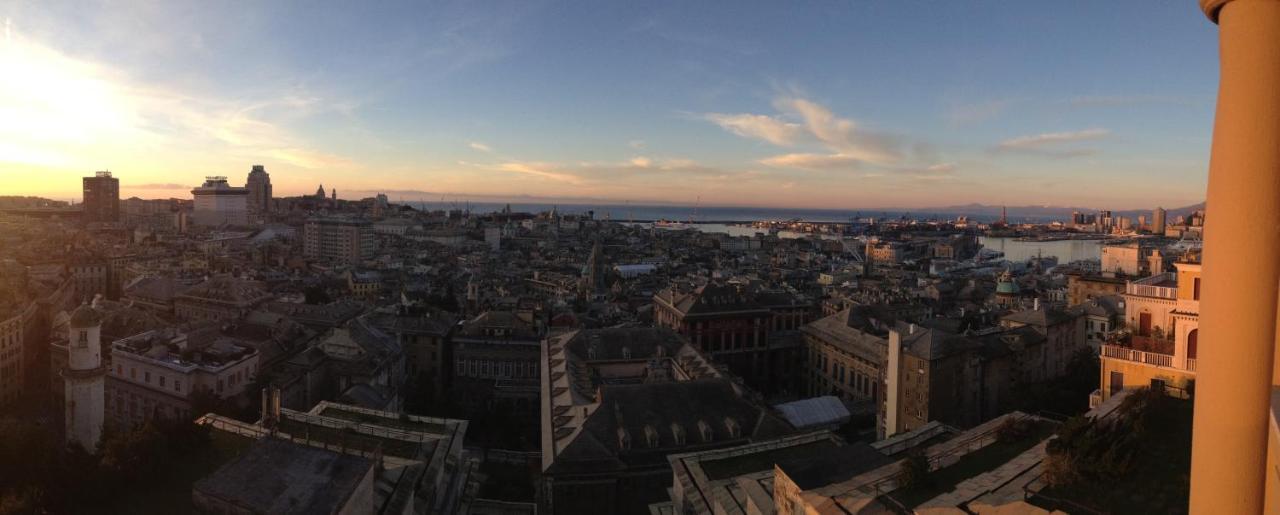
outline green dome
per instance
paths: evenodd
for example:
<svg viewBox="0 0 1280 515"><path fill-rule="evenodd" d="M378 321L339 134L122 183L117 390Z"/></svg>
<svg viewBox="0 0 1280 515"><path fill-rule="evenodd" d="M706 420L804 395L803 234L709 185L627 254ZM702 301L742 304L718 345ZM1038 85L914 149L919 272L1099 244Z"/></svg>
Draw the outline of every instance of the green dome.
<svg viewBox="0 0 1280 515"><path fill-rule="evenodd" d="M996 290L996 294L1013 295L1018 295L1020 291L1019 287L1013 279L1010 273L1006 270L1000 277L997 283Z"/></svg>

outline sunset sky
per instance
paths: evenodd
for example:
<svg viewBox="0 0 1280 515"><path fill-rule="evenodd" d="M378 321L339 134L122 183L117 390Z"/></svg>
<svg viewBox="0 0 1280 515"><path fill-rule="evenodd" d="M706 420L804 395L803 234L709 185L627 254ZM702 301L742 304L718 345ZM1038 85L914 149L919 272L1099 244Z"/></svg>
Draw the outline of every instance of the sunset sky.
<svg viewBox="0 0 1280 515"><path fill-rule="evenodd" d="M80 177L107 168L121 178L122 196L187 198L206 175L226 175L239 186L254 163L266 165L279 196L313 192L319 182L350 199L382 191L398 198L652 203L840 208L921 207L969 203L1061 205L1121 209L1192 204L1203 200L1217 78L1215 29L1193 2L1168 0L1015 2L915 1L746 2L476 1L312 5L320 2L10 1L0 4L0 193L79 199Z"/></svg>

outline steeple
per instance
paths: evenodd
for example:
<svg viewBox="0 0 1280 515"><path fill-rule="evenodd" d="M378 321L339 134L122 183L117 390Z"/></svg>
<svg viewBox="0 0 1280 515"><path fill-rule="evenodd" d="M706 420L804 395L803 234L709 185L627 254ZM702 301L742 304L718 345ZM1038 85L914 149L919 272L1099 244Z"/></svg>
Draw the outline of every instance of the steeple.
<svg viewBox="0 0 1280 515"><path fill-rule="evenodd" d="M315 194L315 197L319 199L324 199L325 197L325 190L324 192L323 184L320 184Z"/></svg>
<svg viewBox="0 0 1280 515"><path fill-rule="evenodd" d="M332 195L331 199L335 201L337 200L336 189L337 188L333 188L332 191ZM323 191L322 194L323 196Z"/></svg>

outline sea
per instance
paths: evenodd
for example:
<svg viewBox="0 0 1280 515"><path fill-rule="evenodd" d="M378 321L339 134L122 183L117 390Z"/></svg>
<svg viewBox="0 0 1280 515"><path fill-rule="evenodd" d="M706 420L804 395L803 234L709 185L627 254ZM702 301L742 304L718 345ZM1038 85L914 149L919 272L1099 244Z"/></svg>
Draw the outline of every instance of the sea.
<svg viewBox="0 0 1280 515"><path fill-rule="evenodd" d="M750 236L763 231L754 227L735 225L731 223L770 220L779 221L797 219L805 221L846 223L856 219L876 218L885 219L905 218L922 220L937 219L954 219L958 213L937 214L926 211L891 211L877 210L739 207L707 206L700 207L627 204L573 204L470 202L411 202L412 207L428 210L468 209L475 214L502 211L508 204L513 212L540 213L554 209L563 214L591 214L597 219L607 219L620 222L645 222L664 220L687 222L687 226L705 232L725 233L734 236ZM1068 240L1044 242L1022 241L1012 238L983 236L980 240L984 247L1003 252L1008 261L1024 261L1037 255L1057 257L1061 263L1082 260L1099 260L1103 242L1096 240ZM780 231L777 236L785 238L797 238L810 236L804 232ZM994 217L970 216L971 220L982 222L996 221ZM821 234L822 238L839 239L839 235ZM1047 218L1041 220L1026 220L1046 222L1054 220Z"/></svg>
<svg viewBox="0 0 1280 515"><path fill-rule="evenodd" d="M663 220L700 223L733 222L747 222L765 220L779 221L796 219L813 222L849 222L855 219L875 218L880 219L892 219L903 218L922 220L947 220L963 214L951 211L945 213L922 210L844 209L706 206L623 204L571 204L480 202L449 201L445 202L406 202L410 206L427 210L469 209L472 213L485 213L501 211L508 204L514 212L539 213L555 209L562 214L583 214L592 213L596 219L607 219L615 221L650 221ZM995 221L996 217L976 215L969 215L971 220L982 222ZM1018 221L1047 222L1055 219L1051 218L1020 217Z"/></svg>

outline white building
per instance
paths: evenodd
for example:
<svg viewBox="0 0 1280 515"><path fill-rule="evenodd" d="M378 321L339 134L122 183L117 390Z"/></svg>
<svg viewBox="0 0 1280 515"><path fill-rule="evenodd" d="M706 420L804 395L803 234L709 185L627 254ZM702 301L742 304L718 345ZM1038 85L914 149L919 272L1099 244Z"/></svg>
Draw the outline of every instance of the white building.
<svg viewBox="0 0 1280 515"><path fill-rule="evenodd" d="M193 224L204 226L220 226L224 225L241 226L248 224L248 202L249 192L247 188L230 186L225 176L209 176L203 185L192 190L194 198L194 207Z"/></svg>
<svg viewBox="0 0 1280 515"><path fill-rule="evenodd" d="M83 304L73 312L69 320L68 351L69 356L67 366L62 372L65 391L65 422L67 443L74 443L91 452L96 449L102 434L105 410L104 406L105 374L102 363L100 339L101 317L98 312L87 304Z"/></svg>

